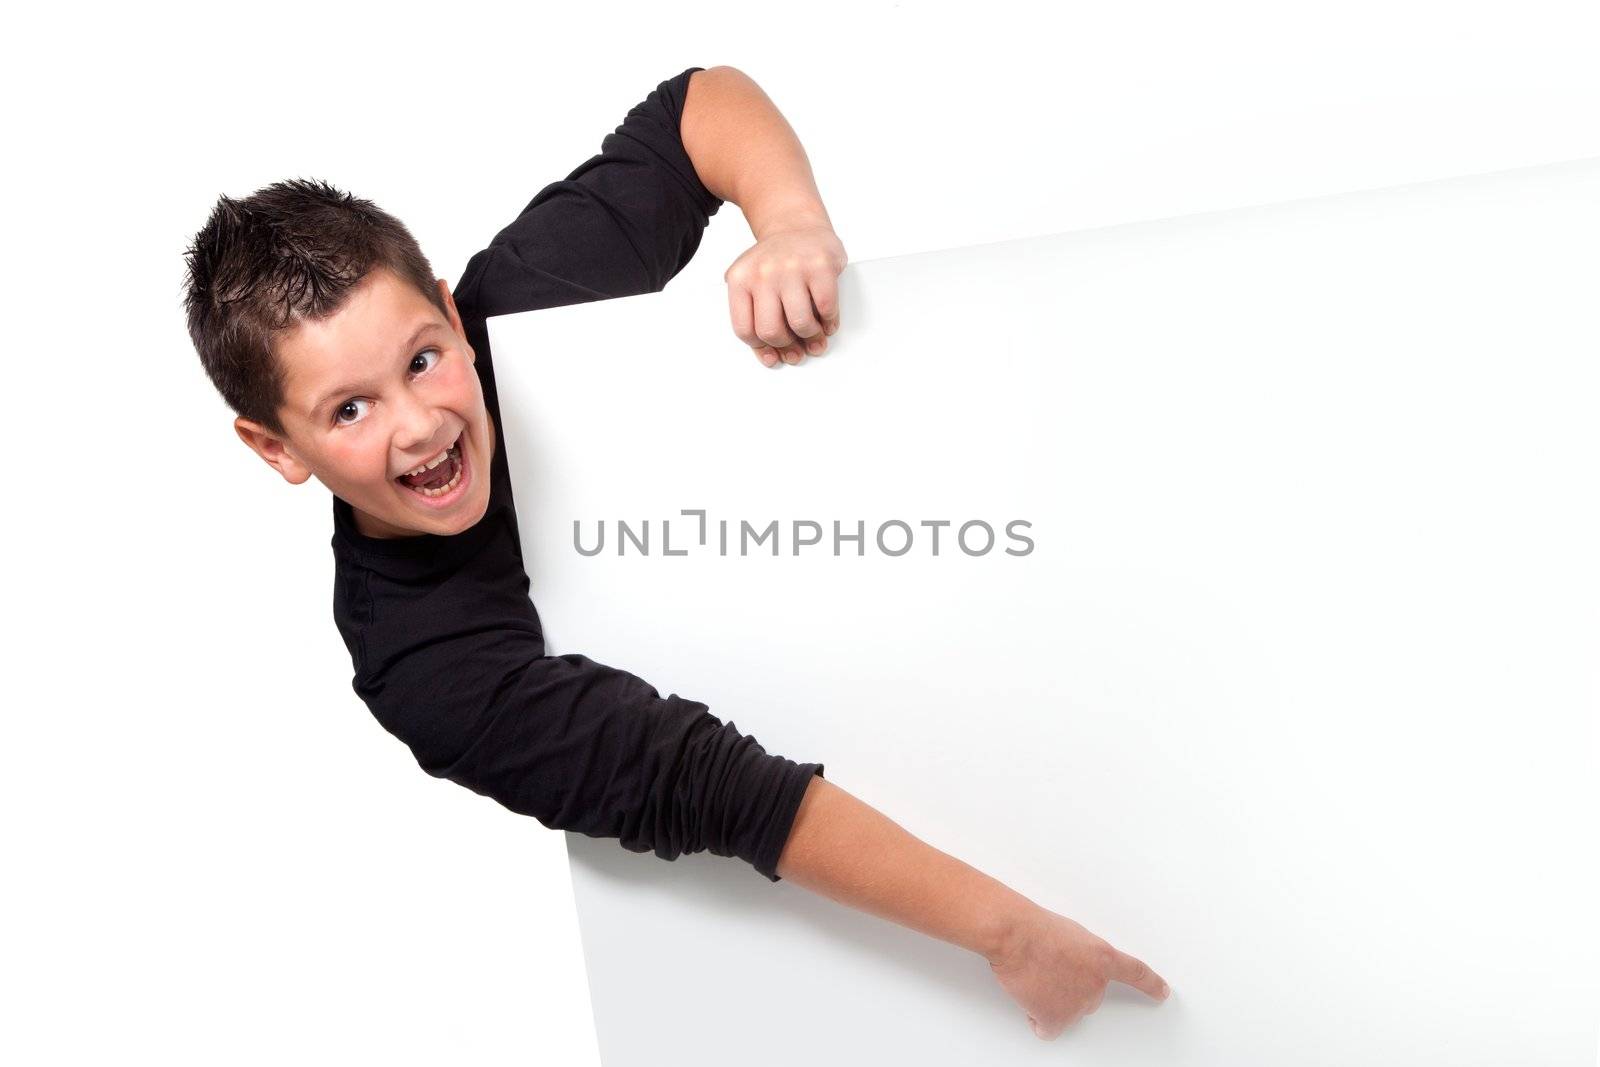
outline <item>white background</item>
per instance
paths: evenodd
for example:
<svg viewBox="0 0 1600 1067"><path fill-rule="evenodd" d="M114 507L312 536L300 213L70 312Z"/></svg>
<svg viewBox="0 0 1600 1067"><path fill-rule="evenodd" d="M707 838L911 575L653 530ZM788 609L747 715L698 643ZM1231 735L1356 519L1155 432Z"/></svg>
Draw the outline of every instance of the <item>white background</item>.
<svg viewBox="0 0 1600 1067"><path fill-rule="evenodd" d="M421 771L349 690L350 664L332 623L328 496L319 486L288 487L237 441L182 329L182 251L220 192L238 196L283 176L323 176L404 218L447 278L543 185L577 165L655 84L691 65L735 64L763 85L802 136L841 238L855 260L1599 155L1600 22L1591 3L1106 4L1042 15L1040 4L966 5L607 5L586 16L525 5L204 5L28 9L8 17L6 283L14 341L10 399L15 491L8 498L5 827L4 1033L29 1062L81 1062L150 1054L169 1062L411 1062L521 1057L581 1063L592 1046L560 836ZM717 217L688 276L715 279L750 240L732 206ZM508 955L526 961L520 986L488 979ZM729 332L727 360L749 360Z"/></svg>

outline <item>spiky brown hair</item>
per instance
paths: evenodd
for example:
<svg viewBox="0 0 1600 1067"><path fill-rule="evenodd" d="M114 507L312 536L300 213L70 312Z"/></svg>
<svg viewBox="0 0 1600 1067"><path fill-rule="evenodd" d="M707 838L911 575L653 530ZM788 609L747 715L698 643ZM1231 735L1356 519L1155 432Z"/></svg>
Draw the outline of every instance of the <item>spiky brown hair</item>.
<svg viewBox="0 0 1600 1067"><path fill-rule="evenodd" d="M448 314L430 264L408 229L392 215L323 181L297 178L273 183L238 201L223 195L185 253L188 265L185 305L189 333L208 377L235 413L259 423L275 434L286 436L278 413L284 401L284 375L273 349L274 337L304 320L321 320L339 311L350 291L374 268L385 267L416 288L443 314Z"/></svg>

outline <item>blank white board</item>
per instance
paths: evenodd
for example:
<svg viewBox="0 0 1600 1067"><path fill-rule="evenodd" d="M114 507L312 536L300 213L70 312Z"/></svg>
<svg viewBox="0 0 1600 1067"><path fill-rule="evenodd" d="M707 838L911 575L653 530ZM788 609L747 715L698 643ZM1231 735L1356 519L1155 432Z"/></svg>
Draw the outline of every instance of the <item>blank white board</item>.
<svg viewBox="0 0 1600 1067"><path fill-rule="evenodd" d="M842 277L842 327L829 354L798 367L763 368L732 338L721 290L687 288L491 320L504 432L533 587L553 653L579 651L700 701L778 754L826 763L828 776L921 836L1151 963L1175 988L1162 1006L1116 984L1097 1013L1043 1046L980 958L702 853L669 863L574 834L568 840L601 1051L608 1067L726 1064L1074 1062L1128 1065L1594 1063L1597 1013L1594 723L1600 674L1600 428L1600 161L1581 162L850 265Z"/></svg>

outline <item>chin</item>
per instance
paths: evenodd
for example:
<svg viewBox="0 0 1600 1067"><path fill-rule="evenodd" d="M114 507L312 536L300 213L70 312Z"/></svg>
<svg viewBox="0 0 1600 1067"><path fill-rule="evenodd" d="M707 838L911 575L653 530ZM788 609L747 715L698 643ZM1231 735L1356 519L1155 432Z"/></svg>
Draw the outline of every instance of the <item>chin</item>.
<svg viewBox="0 0 1600 1067"><path fill-rule="evenodd" d="M463 533L477 524L482 518L485 510L475 510L471 515L454 519L445 525L442 533L448 536Z"/></svg>

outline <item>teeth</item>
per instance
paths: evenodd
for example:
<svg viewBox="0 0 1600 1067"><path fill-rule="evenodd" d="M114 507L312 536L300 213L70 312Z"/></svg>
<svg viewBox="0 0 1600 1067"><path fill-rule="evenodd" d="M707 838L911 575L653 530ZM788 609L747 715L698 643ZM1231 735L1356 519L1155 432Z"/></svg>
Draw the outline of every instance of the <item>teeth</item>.
<svg viewBox="0 0 1600 1067"><path fill-rule="evenodd" d="M452 445L434 459L415 469L404 473L401 477L420 474L428 470L435 468L446 460L455 446Z"/></svg>
<svg viewBox="0 0 1600 1067"><path fill-rule="evenodd" d="M425 496L434 497L445 495L451 492L459 483L462 477L462 471L459 467L449 482L435 490L421 489L414 487L409 487L413 491Z"/></svg>

